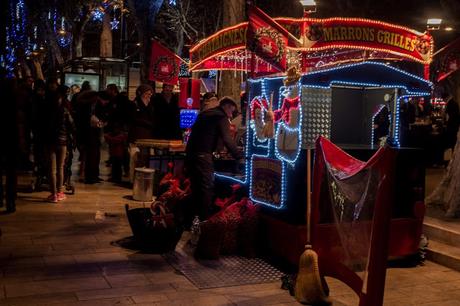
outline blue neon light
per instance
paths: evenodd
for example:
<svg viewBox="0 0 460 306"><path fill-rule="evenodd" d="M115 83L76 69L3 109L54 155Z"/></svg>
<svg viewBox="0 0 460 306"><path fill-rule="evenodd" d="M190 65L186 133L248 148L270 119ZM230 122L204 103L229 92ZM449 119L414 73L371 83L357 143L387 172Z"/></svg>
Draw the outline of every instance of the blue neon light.
<svg viewBox="0 0 460 306"><path fill-rule="evenodd" d="M293 166L297 160L300 154L301 148L302 138L302 123L303 119L302 110L302 104L299 100L298 112L299 110L299 123L298 127L294 128L287 126L284 122L280 122L278 125L275 136L275 156L279 159L283 161L287 162ZM287 157L280 152L278 148L278 138L280 131L282 128L286 131L290 133L298 133L298 145L297 150L295 156L291 159ZM302 96L302 89L299 82L297 86L299 87L299 95ZM280 87L280 88L285 94L288 89L284 86ZM280 96L279 100L281 101L282 97Z"/></svg>
<svg viewBox="0 0 460 306"><path fill-rule="evenodd" d="M180 111L180 128L186 129L187 128L191 128L196 120L197 117L199 112L198 110L190 109L183 109L181 110Z"/></svg>
<svg viewBox="0 0 460 306"><path fill-rule="evenodd" d="M111 29L114 30L118 30L118 29L120 22L119 20L118 20L114 17L112 21L110 22L111 26Z"/></svg>
<svg viewBox="0 0 460 306"><path fill-rule="evenodd" d="M254 157L270 157L270 152L266 155L254 154L251 149L250 137L253 137L252 147L257 148L261 148L260 144L256 145L254 141L255 128L252 124L248 124L246 136L246 156L248 160L245 164L245 179L241 180L236 178L219 174L216 174L217 177L225 178L231 181L243 184L249 183L250 199L255 202L275 208L280 209L284 207L286 198L286 188L287 184L285 163L293 164L299 157L301 151L300 146L302 134L301 133L302 128L292 128L288 126L282 121L277 125L276 140L271 144L269 140L269 148L273 145L275 146L274 156L282 161L282 166L281 206L272 203L268 203L254 198L252 192L253 161ZM415 96L426 96L430 94L429 92L409 90L407 86L400 84L395 85L341 81L337 80L331 80L327 86L310 84L303 84L300 89L304 86L308 88L313 88L328 89L334 85L343 85L365 87L396 88L405 90L406 95L396 99L395 129L393 132L395 144L399 146L399 139L400 133L399 128L399 113L400 99ZM289 159L277 150L277 140L280 126L288 132L299 132L299 149L294 159ZM382 63L374 62L363 62L331 68L324 70L313 72L310 74L317 74L371 63L369 64L384 66L400 73L414 78L427 84L431 87L433 87L432 83L421 78L394 67ZM285 76L279 77L249 80L250 83L256 83L260 82L262 89L261 96L270 96L267 92L267 83L268 81L285 79ZM301 108L303 104L299 103L299 126L303 121ZM372 118L372 126L374 121L375 115ZM281 92L283 86L277 91ZM372 140L373 138L373 127L372 129ZM254 131L252 135L249 134Z"/></svg>
<svg viewBox="0 0 460 306"><path fill-rule="evenodd" d="M104 12L98 8L96 8L92 13L92 19L95 21L102 21L104 14Z"/></svg>
<svg viewBox="0 0 460 306"><path fill-rule="evenodd" d="M232 176L229 176L221 174L214 172L214 176L225 179L242 184L242 185L246 185L249 179L248 180L249 165L248 161L247 161L250 155L249 140L249 136L250 130L248 124L246 127L246 147L245 154L246 158L244 174L245 176L243 180L238 179Z"/></svg>
<svg viewBox="0 0 460 306"><path fill-rule="evenodd" d="M365 62L364 62L349 64L336 67L329 68L308 73L308 75L312 75L319 74L326 72L335 71L349 68L368 64L382 66L416 79L427 84L431 87L433 87L433 83L422 78L416 75L409 73L405 71L386 64L379 62L367 61ZM285 78L286 77L282 76L280 77L265 78L262 80L269 80L267 81L273 80L277 80ZM260 82L261 80L257 80L250 79L249 82ZM426 94L429 95L429 93Z"/></svg>
<svg viewBox="0 0 460 306"><path fill-rule="evenodd" d="M217 173L214 173L215 177L217 177L229 180L240 184L245 185L246 183L246 177L242 180L238 179L234 177L221 174Z"/></svg>

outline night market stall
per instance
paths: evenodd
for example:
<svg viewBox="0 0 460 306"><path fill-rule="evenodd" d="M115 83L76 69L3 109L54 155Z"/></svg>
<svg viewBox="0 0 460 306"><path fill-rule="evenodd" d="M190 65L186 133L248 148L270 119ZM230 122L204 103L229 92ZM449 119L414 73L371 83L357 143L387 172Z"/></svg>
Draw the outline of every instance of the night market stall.
<svg viewBox="0 0 460 306"><path fill-rule="evenodd" d="M216 69L241 71L252 73L249 80L245 170L241 174L216 173L216 180L248 186L250 200L261 206L264 223L265 245L272 255L297 265L306 243L311 241L320 258L347 257L347 265L335 266L324 273L346 281L359 295L364 282L346 271L367 270L363 268L351 269L363 264L355 254L374 253L370 245L390 240L388 255L395 257L411 255L418 252L424 213L424 171L420 150L401 147L401 139L406 123L401 110L409 97L429 97L432 90L431 82L390 65L390 61L410 60L426 65L431 61L433 41L429 34L378 21L352 18L304 19L277 18L272 19L259 10L256 14L249 14L250 21L222 30L194 46L190 51L191 58L190 69L195 71ZM371 243L365 239L361 250L338 252L340 245L354 246L363 236L356 234L354 243L339 240L345 237L321 226L327 224L332 228L341 223L330 216L352 220L350 226L357 224L370 236L369 220L384 227L384 210L376 208L374 217L368 217L372 205L379 207L384 205L391 214L388 238L381 231L380 242L374 235ZM313 188L311 228L313 233L311 239L307 239L307 207L311 184ZM385 143L391 143L393 157L378 150ZM315 155L315 175L310 172L312 150ZM322 139L320 147L313 148L318 136L327 137L331 142ZM373 261L385 265L386 255L382 255ZM375 168L381 170L379 180L372 174ZM351 178L360 181L348 184L341 181ZM355 194L355 200L351 201L343 195ZM337 206L331 214L328 202ZM356 229L347 232L354 234L360 233ZM371 205L364 205L373 196ZM355 209L348 210L352 202ZM331 158L334 154L341 157Z"/></svg>
<svg viewBox="0 0 460 306"><path fill-rule="evenodd" d="M375 141L375 119L386 109L385 114L388 125L388 134L398 148L400 136L400 105L409 96L429 96L432 85L423 79L387 65L376 62L361 62L313 72L302 75L296 84L287 86L283 84L284 77L261 78L250 81L250 109L251 113L247 131L246 155L248 159L244 179L217 173L218 178L249 185L249 195L251 200L262 205L267 216L270 242L274 252L295 264L303 246L301 235L304 231L299 225L305 224L305 216L306 190L305 192L307 150L312 148L316 137L320 135L325 136L354 156L363 159L369 158L380 146ZM399 147L397 165L396 191L393 201L393 238L391 254L395 256L417 253L423 218L424 171L418 150ZM264 115L268 110L269 98L273 95L273 108L279 119L275 124L273 138L263 137ZM297 244L292 242L299 238Z"/></svg>

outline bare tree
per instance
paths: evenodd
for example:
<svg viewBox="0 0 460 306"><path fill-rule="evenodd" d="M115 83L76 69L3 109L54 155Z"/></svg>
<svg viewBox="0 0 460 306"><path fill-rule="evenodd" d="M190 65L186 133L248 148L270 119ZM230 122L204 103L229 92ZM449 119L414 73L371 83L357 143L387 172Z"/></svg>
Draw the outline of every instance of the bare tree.
<svg viewBox="0 0 460 306"><path fill-rule="evenodd" d="M185 39L188 41L194 41L199 36L199 32L196 27L197 20L203 18L203 16L198 16L193 7L195 1L189 0L182 0L172 4L166 3L158 16L158 21L156 28L158 32L163 32L162 39L170 48L174 49L177 54L181 55ZM171 35L167 35L167 33L175 33L174 37Z"/></svg>

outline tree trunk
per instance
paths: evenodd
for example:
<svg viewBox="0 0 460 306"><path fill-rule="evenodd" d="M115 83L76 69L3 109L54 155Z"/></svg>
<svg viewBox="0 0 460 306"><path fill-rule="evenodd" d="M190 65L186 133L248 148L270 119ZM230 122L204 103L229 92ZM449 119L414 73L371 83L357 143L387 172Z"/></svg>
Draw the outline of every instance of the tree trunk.
<svg viewBox="0 0 460 306"><path fill-rule="evenodd" d="M30 68L28 64L25 60L24 57L21 57L18 61L20 64L21 68L23 72L23 77L33 76Z"/></svg>
<svg viewBox="0 0 460 306"><path fill-rule="evenodd" d="M51 60L51 64L48 70L48 73L55 73L56 67L56 63L58 67L63 66L64 62L60 48L58 44L54 39L53 35L48 35L48 38L49 46L51 50L51 57L50 55Z"/></svg>
<svg viewBox="0 0 460 306"><path fill-rule="evenodd" d="M113 57L112 56L112 34L110 20L110 15L107 11L104 15L102 23L102 30L100 38L100 57L109 58Z"/></svg>
<svg viewBox="0 0 460 306"><path fill-rule="evenodd" d="M35 79L45 80L42 69L41 63L39 59L38 58L34 58L32 61L33 65L35 69Z"/></svg>
<svg viewBox="0 0 460 306"><path fill-rule="evenodd" d="M84 30L90 18L90 8L86 7L85 7L82 13L82 17L72 25L72 34L73 38L72 47L72 57L74 58L78 58L83 56L83 51L82 46L84 35Z"/></svg>
<svg viewBox="0 0 460 306"><path fill-rule="evenodd" d="M74 37L74 45L73 49L74 53L74 58L82 57L83 55L82 48L83 36L81 32L79 35Z"/></svg>
<svg viewBox="0 0 460 306"><path fill-rule="evenodd" d="M57 64L61 67L64 63L64 59L59 45L58 44L56 36L53 30L50 25L46 15L43 16L45 17L41 19L44 20L46 35L49 46L51 50L52 56ZM53 63L53 67L54 65L56 63Z"/></svg>
<svg viewBox="0 0 460 306"><path fill-rule="evenodd" d="M238 72L236 78L233 71L220 71L221 75L220 81L218 87L218 95L221 97L226 96L230 96L238 102L241 92L240 73ZM237 0L235 1L223 1L223 28L235 25L245 20L245 0Z"/></svg>
<svg viewBox="0 0 460 306"><path fill-rule="evenodd" d="M141 15L136 5L136 0L128 0L128 7L133 16L135 16L134 21L138 35L138 39L142 44L139 49L139 59L142 64L140 68L140 79L141 83L146 83L148 72L148 66L149 64L146 58L147 49L149 46L144 44L147 39L145 39L145 33L144 29L148 29L148 24L145 20L145 16Z"/></svg>

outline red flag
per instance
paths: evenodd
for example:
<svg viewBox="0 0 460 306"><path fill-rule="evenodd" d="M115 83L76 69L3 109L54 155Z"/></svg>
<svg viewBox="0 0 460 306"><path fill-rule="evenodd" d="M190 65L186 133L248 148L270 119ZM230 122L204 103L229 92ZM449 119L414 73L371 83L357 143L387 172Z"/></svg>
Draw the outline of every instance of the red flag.
<svg viewBox="0 0 460 306"><path fill-rule="evenodd" d="M282 71L286 70L287 60L286 62L287 47L289 36L288 31L257 7L251 5L249 8L249 21L247 33L247 49L255 53L260 58L264 60L279 70Z"/></svg>
<svg viewBox="0 0 460 306"><path fill-rule="evenodd" d="M178 79L180 64L181 59L175 54L157 42L153 40L151 48L150 68L149 75L149 80L162 82L164 83L176 85L178 83Z"/></svg>

